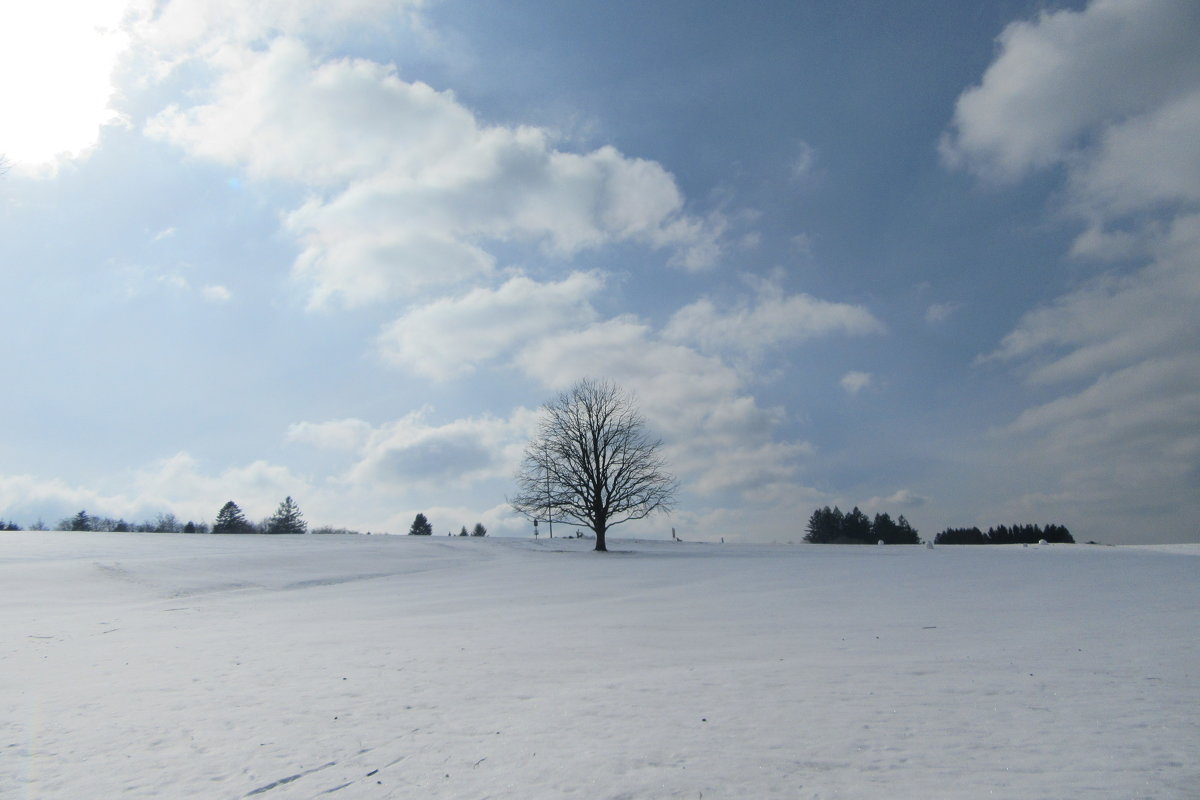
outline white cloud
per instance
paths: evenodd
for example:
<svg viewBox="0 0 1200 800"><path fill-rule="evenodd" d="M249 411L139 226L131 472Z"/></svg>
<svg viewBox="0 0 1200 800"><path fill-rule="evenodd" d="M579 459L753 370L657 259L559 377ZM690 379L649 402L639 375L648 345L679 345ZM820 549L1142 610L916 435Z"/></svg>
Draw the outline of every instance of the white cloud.
<svg viewBox="0 0 1200 800"><path fill-rule="evenodd" d="M496 289L477 289L412 310L383 332L379 347L390 361L438 379L465 374L491 359L513 365L551 391L561 390L582 377L605 377L634 392L653 429L663 435L671 465L688 479L688 490L710 497L726 491L749 492L793 482L799 465L813 450L806 441L775 441L783 411L761 408L745 388L746 377L718 357L656 331L633 315L600 321L589 300L604 285L600 274L575 273L558 282L538 283L522 275L512 278ZM358 476L412 470L427 462L435 450L467 473L487 474L497 462L512 463L512 456L497 459L474 435L463 437L462 429L440 428L427 449L419 417L396 424L388 434L375 433L375 454L364 458L357 471ZM830 303L835 321L824 320L822 303L805 297L799 305L780 297L783 311L811 310L813 314L797 323L779 323L787 336L799 337L797 324L822 330L849 327L876 328L873 318ZM768 341L760 331L756 343Z"/></svg>
<svg viewBox="0 0 1200 800"><path fill-rule="evenodd" d="M421 11L427 0L342 0L332 3L321 0L257 0L253 4L237 0L129 0L133 18L129 26L138 42L152 53L164 71L190 59L212 59L231 47L258 45L280 35L303 37L308 40L323 41L381 28L422 29Z"/></svg>
<svg viewBox="0 0 1200 800"><path fill-rule="evenodd" d="M302 42L280 37L264 50L228 49L220 53L221 76L208 103L186 108L172 107L153 120L146 130L199 156L244 167L251 175L295 181L322 190L287 217L286 227L303 245L294 272L311 284L314 305L338 298L352 306L435 285L456 284L488 274L495 267L488 243L518 242L538 245L555 257L568 259L583 251L626 240L674 250L671 261L691 270L705 267L717 257L724 220L717 216L705 221L686 215L674 178L658 163L626 156L608 146L583 154L557 150L546 130L532 127L484 126L450 93L400 79L392 67L361 59L318 62Z"/></svg>
<svg viewBox="0 0 1200 800"><path fill-rule="evenodd" d="M44 480L28 474L0 475L0 508L5 508L4 519L15 521L25 520L24 525L34 524L39 519L50 528L61 519L82 509L96 509L102 496L94 490L71 486L59 479ZM121 498L122 507L128 502Z"/></svg>
<svg viewBox="0 0 1200 800"><path fill-rule="evenodd" d="M1041 13L1035 20L1011 23L999 37L1000 54L984 74L981 84L965 92L957 102L952 131L942 142L942 153L950 164L965 166L989 178L1011 180L1062 161L1093 141L1097 131L1163 107L1194 88L1200 75L1200 48L1196 48L1196 31L1200 29L1200 5L1176 0L1095 0L1083 11L1064 10Z"/></svg>
<svg viewBox="0 0 1200 800"><path fill-rule="evenodd" d="M1021 465L1024 475L1040 475L1045 489L1021 497L1011 508L1066 509L1105 535L1129 525L1153 526L1157 537L1194 536L1200 455L1200 344L1195 319L1200 300L1200 215L1195 214L1200 195L1200 48L1195 47L1195 32L1200 29L1200 6L1187 2L1097 0L1082 11L1046 12L1033 21L1010 26L1001 38L1002 49L980 85L960 97L953 133L942 144L948 160L991 178L1014 179L1040 167L1061 166L1067 175L1064 206L1086 225L1070 254L1116 263L1137 259L1141 266L1105 273L1021 317L1014 329L980 363L1013 363L1034 385L1059 387L1061 395L1027 409L997 435L997 447L1012 449L1003 459Z"/></svg>
<svg viewBox="0 0 1200 800"><path fill-rule="evenodd" d="M292 473L287 467L260 460L241 466L230 467L214 475L206 474L200 470L198 462L189 454L181 452L137 472L132 483L138 507L171 509L178 517L199 520L211 520L224 502L233 498L252 520L267 516L287 495L300 498L311 494L311 486L305 479Z"/></svg>
<svg viewBox="0 0 1200 800"><path fill-rule="evenodd" d="M362 420L351 418L318 423L306 422L292 424L287 430L286 437L288 441L299 442L326 449L357 451L364 445L372 432L370 424Z"/></svg>
<svg viewBox="0 0 1200 800"><path fill-rule="evenodd" d="M933 303L928 306L925 315L926 324L935 325L945 322L959 308L958 304L952 303Z"/></svg>
<svg viewBox="0 0 1200 800"><path fill-rule="evenodd" d="M74 487L60 480L45 480L29 475L0 475L0 504L12 518L24 517L29 525L39 517L50 526L82 509L91 515L121 518L134 522L152 519L161 513L174 513L179 519L211 522L224 502L233 498L252 520L271 513L285 496L308 497L313 493L310 485L285 467L261 461L226 469L217 474L205 474L191 455L181 452L126 475L117 476L121 487L118 491L106 492L100 489Z"/></svg>
<svg viewBox="0 0 1200 800"><path fill-rule="evenodd" d="M1100 214L1109 218L1172 204L1200 202L1200 86L1195 90L1138 116L1107 127L1097 144L1075 168L1071 177L1071 189L1075 204L1081 216Z"/></svg>
<svg viewBox="0 0 1200 800"><path fill-rule="evenodd" d="M189 295L195 292L205 301L215 303L224 303L232 299L232 293L226 286L213 284L196 288L184 274L171 268L133 264L116 266L114 271L121 283L121 288L126 297L132 298L163 291L178 295Z"/></svg>
<svg viewBox="0 0 1200 800"><path fill-rule="evenodd" d="M227 287L220 285L209 285L202 288L201 292L203 297L207 300L220 303L229 301L233 295Z"/></svg>
<svg viewBox="0 0 1200 800"><path fill-rule="evenodd" d="M16 170L32 175L53 176L63 161L85 156L95 147L103 126L122 120L109 104L114 92L112 74L130 39L120 28L126 0L45 0L41 2L15 3L6 7L0 31L0 106L0 145Z"/></svg>
<svg viewBox="0 0 1200 800"><path fill-rule="evenodd" d="M873 376L869 373L858 371L849 371L843 375L838 384L850 395L856 395L861 391L873 385Z"/></svg>
<svg viewBox="0 0 1200 800"><path fill-rule="evenodd" d="M688 489L702 495L754 489L765 483L791 479L796 474L799 460L813 451L808 442L775 442L775 432L784 418L782 409L763 409L745 389L741 375L718 358L656 336L650 327L633 317L624 316L534 341L517 355L517 363L528 374L550 389L561 390L582 377L605 377L633 392L651 427L664 438L666 455L673 469L687 478Z"/></svg>
<svg viewBox="0 0 1200 800"><path fill-rule="evenodd" d="M534 429L534 413L518 407L506 420L489 415L455 420L441 425L431 425L426 422L427 410L417 411L372 430L360 448L360 459L345 478L347 483L363 486L383 485L456 486L463 487L491 479L509 477L515 472L525 445Z"/></svg>
<svg viewBox="0 0 1200 800"><path fill-rule="evenodd" d="M496 290L477 288L459 297L436 300L408 312L385 328L379 338L379 348L385 360L434 378L443 379L469 374L482 362L511 353L530 340L564 329L576 328L591 322L597 317L588 300L603 287L603 277L597 273L576 272L557 282L539 283L523 276L512 277Z"/></svg>
<svg viewBox="0 0 1200 800"><path fill-rule="evenodd" d="M811 258L813 254L813 241L811 236L805 233L801 233L793 236L790 241L796 252L803 258Z"/></svg>
<svg viewBox="0 0 1200 800"><path fill-rule="evenodd" d="M872 497L863 504L863 510L874 512L888 512L897 508L914 508L922 506L928 502L928 498L920 495L908 489L901 489L885 497L876 496Z"/></svg>
<svg viewBox="0 0 1200 800"><path fill-rule="evenodd" d="M797 153L791 164L791 172L794 179L801 181L809 179L812 175L815 168L817 154L815 148L806 142L800 141L797 146Z"/></svg>
<svg viewBox="0 0 1200 800"><path fill-rule="evenodd" d="M721 311L711 300L703 299L684 307L673 315L663 334L668 340L691 344L708 353L733 352L755 357L777 345L795 343L833 334L864 335L884 332L884 325L862 306L820 300L805 294L786 295L775 283L763 282L753 302L743 301L728 311Z"/></svg>
<svg viewBox="0 0 1200 800"><path fill-rule="evenodd" d="M1193 351L1197 347L1194 312L1200 302L1200 273L1194 268L1200 255L1200 215L1183 217L1173 222L1164 240L1154 244L1156 260L1130 275L1105 275L1093 280L1047 306L1028 312L1002 341L998 349L984 358L1009 361L1040 356L1029 377L1036 383L1051 383L1092 378L1140 359Z"/></svg>

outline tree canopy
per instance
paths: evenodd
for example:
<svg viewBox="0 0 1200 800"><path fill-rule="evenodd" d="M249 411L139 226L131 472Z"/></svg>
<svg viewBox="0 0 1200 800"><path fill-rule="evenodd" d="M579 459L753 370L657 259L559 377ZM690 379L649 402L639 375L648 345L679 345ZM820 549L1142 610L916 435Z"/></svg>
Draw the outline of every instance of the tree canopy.
<svg viewBox="0 0 1200 800"><path fill-rule="evenodd" d="M582 380L543 406L537 434L528 445L517 477L518 493L509 501L516 511L535 520L552 521L557 518L588 526L596 536L595 551L607 551L605 536L609 528L628 521L642 519L658 511L670 511L678 485L668 472L661 451L661 440L650 438L643 416L637 411L630 396L608 381Z"/></svg>
<svg viewBox="0 0 1200 800"><path fill-rule="evenodd" d="M1049 543L1075 543L1074 538L1065 526L1050 523L1044 527L1036 524L1021 524L1009 526L1003 525L989 528L986 533L977 527L965 528L948 528L937 534L934 540L935 544L1036 544L1043 540Z"/></svg>
<svg viewBox="0 0 1200 800"><path fill-rule="evenodd" d="M281 503L274 514L266 521L265 532L269 534L303 534L307 532L308 525L303 519L299 508L290 495Z"/></svg>
<svg viewBox="0 0 1200 800"><path fill-rule="evenodd" d="M234 501L230 500L219 511L215 522L212 528L212 534L239 534L256 532L255 526L247 520L242 511Z"/></svg>
<svg viewBox="0 0 1200 800"><path fill-rule="evenodd" d="M881 541L887 544L920 544L919 534L901 514L895 521L888 513L877 513L872 521L856 506L850 513L844 513L835 506L832 510L827 506L813 512L806 527L805 541L811 543L854 544L873 544Z"/></svg>
<svg viewBox="0 0 1200 800"><path fill-rule="evenodd" d="M433 532L432 525L423 513L417 513L411 526L410 525L409 535L420 536L431 536Z"/></svg>

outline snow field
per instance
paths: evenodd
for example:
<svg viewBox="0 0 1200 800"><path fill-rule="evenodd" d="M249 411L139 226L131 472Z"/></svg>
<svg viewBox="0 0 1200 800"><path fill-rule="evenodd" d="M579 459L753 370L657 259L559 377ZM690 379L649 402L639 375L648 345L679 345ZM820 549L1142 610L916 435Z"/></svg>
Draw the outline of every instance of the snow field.
<svg viewBox="0 0 1200 800"><path fill-rule="evenodd" d="M743 546L614 541L615 553L593 554L586 541L330 536L285 537L23 532L0 536L0 797L31 798L701 798L1195 798L1200 781L1200 625L1200 548L946 547Z"/></svg>

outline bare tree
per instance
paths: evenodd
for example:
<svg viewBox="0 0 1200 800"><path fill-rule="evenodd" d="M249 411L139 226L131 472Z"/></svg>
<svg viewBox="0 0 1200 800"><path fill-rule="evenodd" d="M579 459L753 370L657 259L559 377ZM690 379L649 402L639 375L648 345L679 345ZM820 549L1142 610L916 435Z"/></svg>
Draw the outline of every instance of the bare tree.
<svg viewBox="0 0 1200 800"><path fill-rule="evenodd" d="M643 418L634 407L630 396L607 381L582 380L543 407L538 433L526 448L522 466L516 478L519 492L510 502L516 511L536 520L568 519L589 527L596 535L596 551L606 551L605 534L610 527L629 521L643 519L657 511L670 511L678 484L666 470L660 451L662 441L649 438Z"/></svg>

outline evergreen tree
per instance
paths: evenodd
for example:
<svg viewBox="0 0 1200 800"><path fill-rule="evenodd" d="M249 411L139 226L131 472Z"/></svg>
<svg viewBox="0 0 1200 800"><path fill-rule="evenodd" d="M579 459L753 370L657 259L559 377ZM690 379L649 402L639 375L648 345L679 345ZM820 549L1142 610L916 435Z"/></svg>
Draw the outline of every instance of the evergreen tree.
<svg viewBox="0 0 1200 800"><path fill-rule="evenodd" d="M433 532L433 527L423 513L418 513L415 518L410 528L409 535L420 536L431 536Z"/></svg>
<svg viewBox="0 0 1200 800"><path fill-rule="evenodd" d="M873 543L871 532L871 521L856 505L852 511L845 515L841 529L842 538L852 543Z"/></svg>
<svg viewBox="0 0 1200 800"><path fill-rule="evenodd" d="M485 537L487 534L487 529L481 522L477 522L474 527L471 533L471 536L476 537Z"/></svg>
<svg viewBox="0 0 1200 800"><path fill-rule="evenodd" d="M825 525L828 537L825 541L834 542L841 540L845 521L845 515L836 504L826 516Z"/></svg>
<svg viewBox="0 0 1200 800"><path fill-rule="evenodd" d="M269 534L303 534L307 532L307 523L302 519L302 515L297 505L289 495L281 503L274 514L266 521L265 532Z"/></svg>
<svg viewBox="0 0 1200 800"><path fill-rule="evenodd" d="M802 540L809 543L821 543L825 541L824 536L824 514L829 512L829 507L822 509L817 509L813 511L806 526L806 533Z"/></svg>
<svg viewBox="0 0 1200 800"><path fill-rule="evenodd" d="M74 517L62 520L57 527L59 530L68 531L92 531L93 527L91 517L87 514L85 510L81 510Z"/></svg>
<svg viewBox="0 0 1200 800"><path fill-rule="evenodd" d="M846 518L837 506L831 509L827 506L813 512L808 524L804 541L811 543L836 543L843 540L843 528Z"/></svg>
<svg viewBox="0 0 1200 800"><path fill-rule="evenodd" d="M900 515L896 523L897 527L896 544L920 544L921 540L916 529L912 528L910 524L903 515Z"/></svg>
<svg viewBox="0 0 1200 800"><path fill-rule="evenodd" d="M886 544L897 544L899 536L899 526L890 516L887 512L876 514L871 525L871 537L877 541L882 541Z"/></svg>
<svg viewBox="0 0 1200 800"><path fill-rule="evenodd" d="M234 501L230 500L220 509L212 529L213 534L235 534L252 533L255 529L253 524L248 521L241 510Z"/></svg>
<svg viewBox="0 0 1200 800"><path fill-rule="evenodd" d="M1054 524L1045 526L1044 537L1049 543L1076 543L1073 537L1065 526Z"/></svg>
<svg viewBox="0 0 1200 800"><path fill-rule="evenodd" d="M469 535L467 529L465 525L463 525L460 530L458 536L462 537L466 537Z"/></svg>

